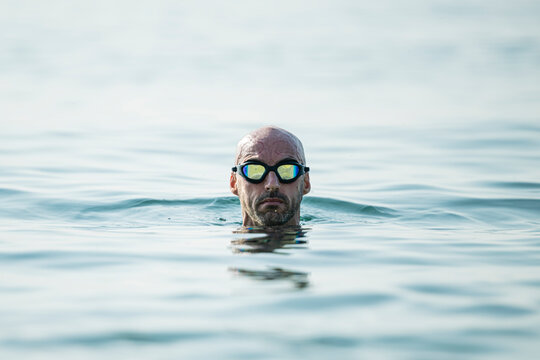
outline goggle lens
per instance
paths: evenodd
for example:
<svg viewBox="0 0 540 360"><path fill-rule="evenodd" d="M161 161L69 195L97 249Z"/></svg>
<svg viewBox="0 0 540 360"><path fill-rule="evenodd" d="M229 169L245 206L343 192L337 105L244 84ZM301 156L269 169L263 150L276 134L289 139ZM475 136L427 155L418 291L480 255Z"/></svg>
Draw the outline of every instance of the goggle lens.
<svg viewBox="0 0 540 360"><path fill-rule="evenodd" d="M297 177L299 172L299 166L292 164L283 164L285 165L280 165L277 169L277 171L280 177L284 180L289 180L293 179Z"/></svg>
<svg viewBox="0 0 540 360"><path fill-rule="evenodd" d="M257 180L261 179L265 173L266 170L264 166L259 164L248 164L244 166L243 166L242 170L245 176L250 179Z"/></svg>

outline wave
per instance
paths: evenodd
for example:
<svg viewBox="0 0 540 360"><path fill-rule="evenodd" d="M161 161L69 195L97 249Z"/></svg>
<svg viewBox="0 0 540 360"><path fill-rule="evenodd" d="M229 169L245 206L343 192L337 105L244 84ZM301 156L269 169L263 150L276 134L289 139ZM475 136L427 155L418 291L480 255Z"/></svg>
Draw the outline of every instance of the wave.
<svg viewBox="0 0 540 360"><path fill-rule="evenodd" d="M30 194L30 193L25 191L7 188L0 188L0 196L18 196Z"/></svg>
<svg viewBox="0 0 540 360"><path fill-rule="evenodd" d="M172 224L222 226L241 224L241 214L239 198L235 196L197 197L181 199L163 199L147 197L126 198L119 200L101 202L63 198L46 198L30 192L8 188L0 188L0 195L4 195L8 205L0 210L0 217L26 220L47 219L64 219L70 222L89 222L96 221L102 224L126 224L148 226L163 224L164 220ZM371 204L367 204L330 197L306 196L302 202L301 219L302 224L337 223L359 223L389 221L416 226L420 224L441 229L469 224L475 226L482 223L496 223L503 226L513 223L522 223L536 224L540 210L540 199L530 198L486 198L464 197L436 194L418 198L422 203L413 203L413 199L402 198L399 209ZM520 183L516 185L535 189L538 183Z"/></svg>
<svg viewBox="0 0 540 360"><path fill-rule="evenodd" d="M506 208L504 209L514 210L531 211L535 213L540 213L540 199L514 198L461 198L463 199L452 200L446 203L451 207L484 209L488 208L493 209Z"/></svg>
<svg viewBox="0 0 540 360"><path fill-rule="evenodd" d="M509 189L540 189L540 183L536 182L520 182L516 181L512 182L501 181L499 182L488 182L480 183L481 186L486 186L502 188Z"/></svg>
<svg viewBox="0 0 540 360"><path fill-rule="evenodd" d="M151 332L153 331L115 331L113 332L106 332L95 334L82 334L78 335L52 338L18 340L20 339L8 339L1 342L4 345L19 347L47 347L63 345L98 346L110 345L112 343L156 343L158 344L197 340L217 336L214 332L203 332L161 331Z"/></svg>
<svg viewBox="0 0 540 360"><path fill-rule="evenodd" d="M141 198L131 199L121 201L107 204L92 206L86 208L82 210L83 213L88 212L97 212L112 211L125 210L134 208L154 206L168 207L175 206L199 206L215 208L221 208L240 203L235 197L218 197L216 198L203 198L181 199L170 200L164 199Z"/></svg>
<svg viewBox="0 0 540 360"><path fill-rule="evenodd" d="M309 196L311 197L305 197L303 203L309 208L320 210L330 211L340 213L359 214L372 216L389 217L393 217L397 215L397 211L385 207L361 204L350 201L341 200L332 198L318 197Z"/></svg>

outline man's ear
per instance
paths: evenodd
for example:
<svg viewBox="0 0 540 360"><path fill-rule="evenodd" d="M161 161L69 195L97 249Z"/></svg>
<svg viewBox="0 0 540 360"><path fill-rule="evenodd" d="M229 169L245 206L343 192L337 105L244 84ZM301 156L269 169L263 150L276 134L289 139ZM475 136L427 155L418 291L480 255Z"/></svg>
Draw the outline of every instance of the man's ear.
<svg viewBox="0 0 540 360"><path fill-rule="evenodd" d="M303 195L305 195L310 192L311 188L310 180L309 175L309 173L306 173L304 176L304 184Z"/></svg>
<svg viewBox="0 0 540 360"><path fill-rule="evenodd" d="M230 189L233 194L237 196L238 196L237 182L236 175L234 172L231 172L230 181Z"/></svg>

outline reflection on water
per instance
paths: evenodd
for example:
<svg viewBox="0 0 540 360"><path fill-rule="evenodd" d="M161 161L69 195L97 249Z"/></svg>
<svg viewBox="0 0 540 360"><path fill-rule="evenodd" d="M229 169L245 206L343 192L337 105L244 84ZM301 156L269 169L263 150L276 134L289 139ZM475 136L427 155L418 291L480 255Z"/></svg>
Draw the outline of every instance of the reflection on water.
<svg viewBox="0 0 540 360"><path fill-rule="evenodd" d="M250 228L241 228L233 232L243 236L230 242L234 253L253 253L272 252L276 253L277 249L294 247L295 249L306 248L307 240L304 239L309 228L295 227L290 227L277 229L252 227Z"/></svg>
<svg viewBox="0 0 540 360"><path fill-rule="evenodd" d="M252 270L236 268L229 268L229 271L233 272L236 275L248 277L256 280L267 281L283 280L292 282L295 288L300 289L305 288L309 286L308 273L296 271L290 271L279 268L271 268L267 270Z"/></svg>
<svg viewBox="0 0 540 360"><path fill-rule="evenodd" d="M249 253L253 254L258 253L268 253L287 254L280 252L276 252L277 249L307 249L307 240L305 240L306 234L309 229L297 226L276 229L274 228L252 227L249 228L243 227L232 232L243 236L231 241L233 253ZM234 267L232 267L228 270L239 276L244 276L252 279L264 281L290 281L296 289L302 289L309 286L308 273L304 272L288 270L277 267L272 267L267 270L256 270Z"/></svg>

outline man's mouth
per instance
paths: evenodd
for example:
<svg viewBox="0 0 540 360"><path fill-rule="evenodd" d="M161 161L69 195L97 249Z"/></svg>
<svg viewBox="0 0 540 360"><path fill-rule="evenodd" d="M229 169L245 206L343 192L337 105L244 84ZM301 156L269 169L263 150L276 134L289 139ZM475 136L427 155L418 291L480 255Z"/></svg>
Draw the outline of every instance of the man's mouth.
<svg viewBox="0 0 540 360"><path fill-rule="evenodd" d="M261 205L276 206L278 206L284 203L284 201L278 198L265 198L261 203Z"/></svg>

